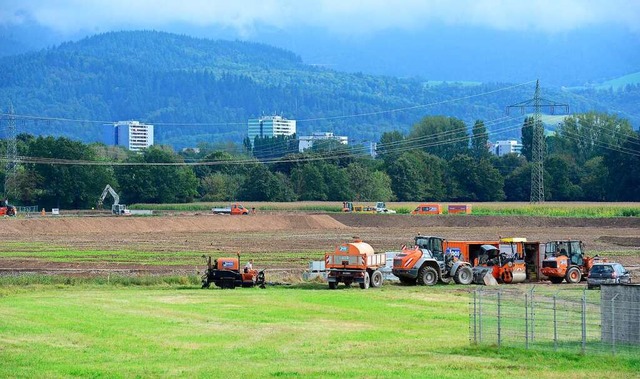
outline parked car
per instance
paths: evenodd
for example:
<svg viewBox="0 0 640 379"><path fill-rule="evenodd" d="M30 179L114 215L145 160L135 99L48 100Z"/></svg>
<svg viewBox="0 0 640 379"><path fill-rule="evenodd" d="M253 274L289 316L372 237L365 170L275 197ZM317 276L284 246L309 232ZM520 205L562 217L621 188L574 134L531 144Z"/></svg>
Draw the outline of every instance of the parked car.
<svg viewBox="0 0 640 379"><path fill-rule="evenodd" d="M587 284L589 289L596 287L600 287L601 284L627 284L631 282L630 274L620 263L609 262L605 263L597 263L593 265L589 272L587 279Z"/></svg>

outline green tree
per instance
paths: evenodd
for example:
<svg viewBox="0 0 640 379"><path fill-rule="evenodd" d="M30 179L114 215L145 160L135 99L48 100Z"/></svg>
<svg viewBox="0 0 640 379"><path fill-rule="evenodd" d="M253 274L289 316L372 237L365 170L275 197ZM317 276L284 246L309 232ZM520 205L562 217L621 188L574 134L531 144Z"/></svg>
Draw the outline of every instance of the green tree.
<svg viewBox="0 0 640 379"><path fill-rule="evenodd" d="M489 137L488 133L483 121L477 119L472 129L471 152L472 156L476 159L488 158L491 155L488 149L489 141L488 142Z"/></svg>
<svg viewBox="0 0 640 379"><path fill-rule="evenodd" d="M423 149L425 152L447 160L452 158L456 155L468 151L469 139L466 126L463 121L453 117L435 116L427 116L418 123L413 126L408 138L413 146Z"/></svg>
<svg viewBox="0 0 640 379"><path fill-rule="evenodd" d="M521 138L523 147L521 153L527 160L527 161L531 162L532 158L533 131L534 119L533 117L526 117L523 124L521 131Z"/></svg>
<svg viewBox="0 0 640 379"><path fill-rule="evenodd" d="M602 113L591 112L566 118L559 128L558 133L559 137L563 139L563 145L566 150L565 154L572 156L576 161L578 165L582 165L588 160L598 156L605 156L609 150L620 149L621 145L630 137L634 137L634 132L628 120L621 119L616 116Z"/></svg>
<svg viewBox="0 0 640 379"><path fill-rule="evenodd" d="M121 196L127 203L162 203L191 202L197 195L198 181L192 169L188 166L172 165L176 163L183 163L183 158L173 152L171 148L155 145L139 153L132 152L126 162L137 164L129 166L118 166L116 174L121 191Z"/></svg>
<svg viewBox="0 0 640 379"><path fill-rule="evenodd" d="M580 181L580 185L585 200L592 201L607 201L610 196L609 191L608 180L609 172L604 163L604 157L599 156L586 161L583 168L583 175Z"/></svg>
<svg viewBox="0 0 640 379"><path fill-rule="evenodd" d="M545 159L544 166L546 174L544 179L545 181L545 198L556 201L574 201L582 198L582 192L579 183L580 171L575 162L569 157L562 155L552 155Z"/></svg>
<svg viewBox="0 0 640 379"><path fill-rule="evenodd" d="M504 199L504 179L496 168L491 163L489 159L483 159L474 162L473 158L463 154L459 154L449 162L449 170L451 178L454 183L451 195L452 200L459 201L500 201Z"/></svg>

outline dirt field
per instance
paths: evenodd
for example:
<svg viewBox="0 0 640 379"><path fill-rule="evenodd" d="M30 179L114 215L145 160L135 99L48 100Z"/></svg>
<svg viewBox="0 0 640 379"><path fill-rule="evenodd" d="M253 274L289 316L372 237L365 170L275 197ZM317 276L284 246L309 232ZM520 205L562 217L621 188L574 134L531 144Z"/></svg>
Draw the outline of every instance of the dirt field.
<svg viewBox="0 0 640 379"><path fill-rule="evenodd" d="M415 233L441 236L452 239L494 239L500 236L525 237L531 241L546 241L552 239L582 239L589 254L603 254L632 268L640 267L640 218L553 218L531 217L376 215L360 214L310 214L287 212L273 212L247 216L181 214L147 217L57 217L7 218L0 219L0 227L5 245L0 254L0 274L12 274L24 272L70 273L141 272L160 274L194 272L198 269L192 265L164 265L160 262L130 264L97 259L88 261L84 259L61 261L38 258L39 253L48 249L81 251L107 251L158 252L166 255L191 253L198 258L203 254L230 255L240 252L255 259L259 263L262 257L269 269L304 269L309 261L321 259L323 251L333 250L335 245L359 236L379 251L398 250L403 243L410 244Z"/></svg>

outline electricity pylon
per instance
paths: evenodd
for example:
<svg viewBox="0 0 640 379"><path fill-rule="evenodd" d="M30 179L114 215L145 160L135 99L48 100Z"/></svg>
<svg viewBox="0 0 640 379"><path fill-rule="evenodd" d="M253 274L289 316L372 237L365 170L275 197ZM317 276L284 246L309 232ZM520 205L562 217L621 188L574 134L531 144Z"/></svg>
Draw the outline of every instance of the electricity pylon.
<svg viewBox="0 0 640 379"><path fill-rule="evenodd" d="M545 144L544 129L541 119L541 112L542 108L548 108L550 114L555 114L556 108L568 114L569 110L569 105L541 98L540 93L539 80L537 80L534 96L533 98L522 102L507 106L506 111L508 115L511 108L519 108L522 114L526 114L527 110L532 108L534 112L534 120L532 134L532 159L531 188L530 203L543 203L545 199L544 190L544 155L546 148Z"/></svg>

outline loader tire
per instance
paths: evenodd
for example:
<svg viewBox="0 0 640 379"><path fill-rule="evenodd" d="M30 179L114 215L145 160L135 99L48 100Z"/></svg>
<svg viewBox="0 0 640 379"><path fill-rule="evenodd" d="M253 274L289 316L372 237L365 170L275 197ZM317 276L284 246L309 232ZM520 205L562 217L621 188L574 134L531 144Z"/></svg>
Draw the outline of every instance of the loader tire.
<svg viewBox="0 0 640 379"><path fill-rule="evenodd" d="M330 282L328 283L329 285L329 289L334 290L337 288L338 284L337 282Z"/></svg>
<svg viewBox="0 0 640 379"><path fill-rule="evenodd" d="M467 266L461 266L463 267L459 267L454 276L454 280L457 284L466 285L470 285L473 280L473 273L471 267Z"/></svg>
<svg viewBox="0 0 640 379"><path fill-rule="evenodd" d="M574 266L568 269L565 278L568 283L574 283L572 284L578 283L580 282L582 278L582 274L579 268L578 268Z"/></svg>
<svg viewBox="0 0 640 379"><path fill-rule="evenodd" d="M549 277L549 280L554 284L560 284L564 279L564 277Z"/></svg>
<svg viewBox="0 0 640 379"><path fill-rule="evenodd" d="M384 279L382 274L379 270L375 270L372 274L370 280L371 287L376 288L377 288L381 287L383 283L383 279Z"/></svg>
<svg viewBox="0 0 640 379"><path fill-rule="evenodd" d="M418 276L418 283L421 285L432 286L436 284L438 280L438 274L434 268L427 266L423 266L420 270Z"/></svg>
<svg viewBox="0 0 640 379"><path fill-rule="evenodd" d="M365 272L364 275L364 281L363 283L359 283L361 289L368 289L370 285L370 277L368 272Z"/></svg>

